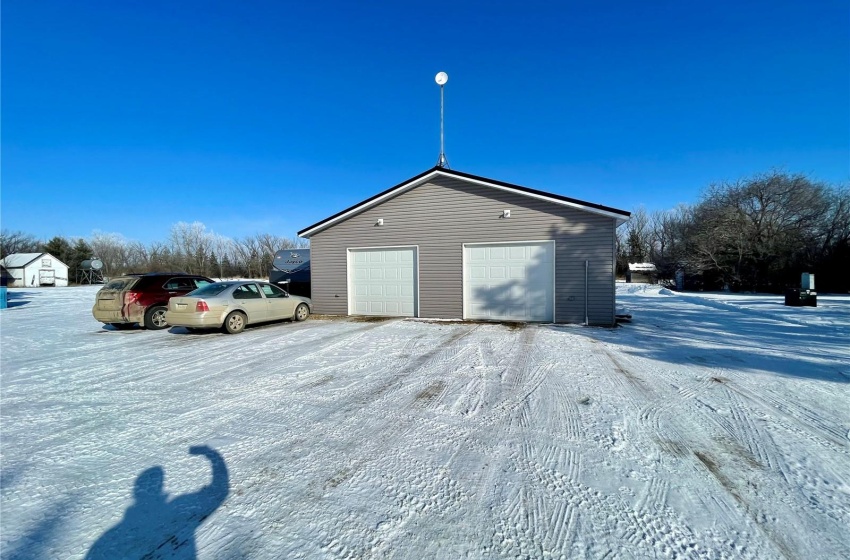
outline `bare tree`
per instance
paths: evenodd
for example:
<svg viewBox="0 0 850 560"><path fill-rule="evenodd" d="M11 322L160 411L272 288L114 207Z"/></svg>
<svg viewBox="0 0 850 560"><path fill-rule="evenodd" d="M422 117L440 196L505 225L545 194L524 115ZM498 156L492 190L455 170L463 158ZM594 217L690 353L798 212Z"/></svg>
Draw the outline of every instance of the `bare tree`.
<svg viewBox="0 0 850 560"><path fill-rule="evenodd" d="M850 187L836 189L829 197L829 209L823 214L823 227L820 233L818 251L821 255L827 253L834 247L845 245L850 241Z"/></svg>
<svg viewBox="0 0 850 560"><path fill-rule="evenodd" d="M247 237L243 239L236 241L234 246L235 250L236 263L245 276L249 278L257 277L261 275L261 261L262 249L256 237Z"/></svg>
<svg viewBox="0 0 850 560"><path fill-rule="evenodd" d="M110 233L95 231L92 235L88 242L94 253L103 263L106 273L110 275L116 275L128 272L129 264L127 256L127 242L122 235L115 233Z"/></svg>
<svg viewBox="0 0 850 560"><path fill-rule="evenodd" d="M813 265L816 260L810 256L825 231L825 217L830 215L831 201L828 188L801 175L790 175L778 172L772 172L737 182L712 185L694 211L694 219L688 234L691 256L701 267L705 273L717 275L719 280L731 288L776 290L793 280L797 270L807 260Z"/></svg>
<svg viewBox="0 0 850 560"><path fill-rule="evenodd" d="M659 278L671 280L674 276L677 269L688 269L687 244L687 229L692 219L692 209L686 205L681 205L671 210L659 211L654 212L650 219L650 259L657 267Z"/></svg>
<svg viewBox="0 0 850 560"><path fill-rule="evenodd" d="M205 275L208 261L212 253L212 245L214 238L214 234L206 229L205 225L200 222L194 222L190 224L185 222L178 222L171 227L170 240L174 253L180 256L182 267L186 272Z"/></svg>
<svg viewBox="0 0 850 560"><path fill-rule="evenodd" d="M148 271L173 271L177 270L182 266L178 263L180 258L175 256L174 252L168 244L161 242L154 242L148 247L149 259Z"/></svg>
<svg viewBox="0 0 850 560"><path fill-rule="evenodd" d="M9 255L17 253L27 253L38 252L42 244L40 240L33 236L20 231L10 231L3 229L0 233L0 258L4 258Z"/></svg>
<svg viewBox="0 0 850 560"><path fill-rule="evenodd" d="M641 206L633 211L629 220L622 227L618 228L616 234L617 256L617 267L619 272L625 271L630 263L646 262L651 252L651 230L648 216L645 209Z"/></svg>
<svg viewBox="0 0 850 560"><path fill-rule="evenodd" d="M211 241L211 249L216 258L218 269L218 278L224 278L225 274L225 265L235 260L235 244L231 238L219 235L214 235Z"/></svg>
<svg viewBox="0 0 850 560"><path fill-rule="evenodd" d="M127 259L129 268L136 271L149 271L151 266L149 251L145 245L137 241L130 241L126 247Z"/></svg>

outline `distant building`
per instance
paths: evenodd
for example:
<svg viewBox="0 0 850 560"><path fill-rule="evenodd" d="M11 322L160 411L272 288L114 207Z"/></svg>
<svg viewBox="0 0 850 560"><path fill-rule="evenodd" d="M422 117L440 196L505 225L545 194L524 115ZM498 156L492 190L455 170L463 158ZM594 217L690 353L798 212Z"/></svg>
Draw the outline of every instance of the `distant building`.
<svg viewBox="0 0 850 560"><path fill-rule="evenodd" d="M9 255L0 261L0 265L8 272L8 286L13 287L31 287L50 286L62 287L68 285L68 266L57 258L48 253L18 253Z"/></svg>
<svg viewBox="0 0 850 560"><path fill-rule="evenodd" d="M655 263L629 263L627 274L627 282L652 283L656 283L657 279L657 269Z"/></svg>

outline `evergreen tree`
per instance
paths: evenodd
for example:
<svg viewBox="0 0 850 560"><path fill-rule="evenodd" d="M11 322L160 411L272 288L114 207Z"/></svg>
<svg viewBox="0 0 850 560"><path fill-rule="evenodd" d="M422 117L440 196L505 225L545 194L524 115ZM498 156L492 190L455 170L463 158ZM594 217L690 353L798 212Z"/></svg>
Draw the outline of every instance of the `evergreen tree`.
<svg viewBox="0 0 850 560"><path fill-rule="evenodd" d="M203 274L207 276L220 276L221 274L219 263L214 252L211 252L204 271Z"/></svg>
<svg viewBox="0 0 850 560"><path fill-rule="evenodd" d="M69 265L70 277L75 279L78 283L81 270L80 267L82 261L94 258L93 251L86 241L82 239L78 239L70 251L69 260L65 262Z"/></svg>
<svg viewBox="0 0 850 560"><path fill-rule="evenodd" d="M70 264L69 262L72 250L71 244L63 237L56 236L46 243L41 248L42 251L50 254L69 266L70 271Z"/></svg>

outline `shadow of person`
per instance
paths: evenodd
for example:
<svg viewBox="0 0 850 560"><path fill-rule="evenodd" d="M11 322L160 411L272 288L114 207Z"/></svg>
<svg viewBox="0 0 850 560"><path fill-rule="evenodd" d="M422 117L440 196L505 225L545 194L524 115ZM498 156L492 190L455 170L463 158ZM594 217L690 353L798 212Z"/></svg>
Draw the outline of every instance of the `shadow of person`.
<svg viewBox="0 0 850 560"><path fill-rule="evenodd" d="M108 530L95 542L86 556L86 560L126 559L135 558L195 560L196 556L195 531L225 500L229 492L229 476L224 460L218 452L207 446L194 446L189 449L189 454L205 456L210 462L212 469L212 482L196 492L178 496L172 499L163 491L164 469L158 465L143 471L136 480L134 487L135 502L127 509L121 522Z"/></svg>

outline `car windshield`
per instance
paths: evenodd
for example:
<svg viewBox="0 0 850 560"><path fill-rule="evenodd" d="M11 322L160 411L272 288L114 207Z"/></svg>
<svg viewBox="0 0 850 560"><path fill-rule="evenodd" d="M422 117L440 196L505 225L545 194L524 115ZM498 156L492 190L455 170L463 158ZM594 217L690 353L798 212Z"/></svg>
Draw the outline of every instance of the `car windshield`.
<svg viewBox="0 0 850 560"><path fill-rule="evenodd" d="M228 288L232 286L232 283L212 283L201 287L191 292L186 295L193 296L213 296L218 295Z"/></svg>

